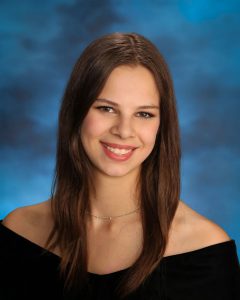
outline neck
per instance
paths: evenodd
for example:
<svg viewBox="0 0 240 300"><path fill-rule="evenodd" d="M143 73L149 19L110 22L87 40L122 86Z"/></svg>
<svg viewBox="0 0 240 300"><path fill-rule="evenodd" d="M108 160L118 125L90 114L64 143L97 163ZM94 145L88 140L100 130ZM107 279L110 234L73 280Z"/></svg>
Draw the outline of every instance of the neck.
<svg viewBox="0 0 240 300"><path fill-rule="evenodd" d="M135 210L140 206L139 198L137 194L137 176L133 176L133 174L129 174L125 176L117 177L106 176L105 174L98 174L98 176L95 176L95 180L96 196L90 197L90 214L101 217L112 217L111 223L121 222L124 218L124 221L129 220L134 218L140 210L135 213L120 217L115 219L114 217L121 215L126 214ZM91 217L91 222L99 223L110 223L107 221Z"/></svg>

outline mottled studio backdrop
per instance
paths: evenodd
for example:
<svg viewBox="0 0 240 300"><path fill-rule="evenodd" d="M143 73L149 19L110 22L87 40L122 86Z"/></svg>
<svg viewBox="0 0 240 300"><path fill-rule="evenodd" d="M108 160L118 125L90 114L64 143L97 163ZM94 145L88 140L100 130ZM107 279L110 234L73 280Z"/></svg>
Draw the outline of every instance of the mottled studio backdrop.
<svg viewBox="0 0 240 300"><path fill-rule="evenodd" d="M154 42L163 53L168 63L174 80L181 128L182 144L182 188L181 197L186 203L223 227L236 242L240 253L240 96L240 1L235 0L155 1L146 0L138 1L129 0L117 1L104 0L98 1L48 0L34 1L0 0L0 47L1 71L0 75L1 123L1 184L0 219L16 207L35 203L48 199L51 186L55 159L57 114L66 83L76 59L87 44L100 35L116 31L134 31L144 35Z"/></svg>

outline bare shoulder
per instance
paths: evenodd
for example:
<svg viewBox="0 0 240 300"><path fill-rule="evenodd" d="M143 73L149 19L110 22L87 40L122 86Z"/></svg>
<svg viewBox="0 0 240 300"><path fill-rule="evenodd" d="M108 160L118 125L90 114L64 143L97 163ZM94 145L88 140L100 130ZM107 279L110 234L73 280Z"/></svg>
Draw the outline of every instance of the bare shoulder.
<svg viewBox="0 0 240 300"><path fill-rule="evenodd" d="M50 225L51 215L50 205L50 201L48 200L36 204L17 208L11 212L3 219L2 224L6 227L18 234L38 244L42 244L43 237L48 229Z"/></svg>
<svg viewBox="0 0 240 300"><path fill-rule="evenodd" d="M181 253L192 251L209 246L231 240L231 239L224 229L217 224L211 220L200 214L194 210L192 208L182 201L180 201L172 226L170 231L169 244L168 250L170 254Z"/></svg>

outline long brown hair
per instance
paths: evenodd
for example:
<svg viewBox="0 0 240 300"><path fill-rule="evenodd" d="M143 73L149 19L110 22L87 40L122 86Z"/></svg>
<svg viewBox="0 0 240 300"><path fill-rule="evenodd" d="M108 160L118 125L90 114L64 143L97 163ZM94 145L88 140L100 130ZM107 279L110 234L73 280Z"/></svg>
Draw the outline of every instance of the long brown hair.
<svg viewBox="0 0 240 300"><path fill-rule="evenodd" d="M134 33L113 33L102 37L94 41L85 49L75 65L66 88L59 114L59 122L55 174L52 187L51 198L54 226L48 241L48 249L52 249L57 246L61 249L61 260L60 269L65 279L65 288L84 287L88 281L87 270L87 247L86 210L89 210L89 197L94 187L93 176L90 161L84 150L80 137L81 125L92 104L100 93L108 77L115 67L122 65L142 65L152 72L158 88L160 97L160 123L154 148L150 155L142 164L137 187L141 205L141 216L143 232L143 246L141 254L134 264L125 273L116 290L120 298L124 297L137 289L160 263L166 248L169 230L179 202L180 192L180 160L181 156L179 126L175 99L172 81L168 68L162 56L156 47L147 39L141 35Z"/></svg>

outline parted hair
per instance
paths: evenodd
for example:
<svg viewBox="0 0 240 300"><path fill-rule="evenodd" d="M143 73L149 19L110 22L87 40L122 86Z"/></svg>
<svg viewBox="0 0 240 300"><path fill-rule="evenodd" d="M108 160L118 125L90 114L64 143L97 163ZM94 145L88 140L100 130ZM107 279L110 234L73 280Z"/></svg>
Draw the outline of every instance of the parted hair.
<svg viewBox="0 0 240 300"><path fill-rule="evenodd" d="M123 65L136 66L140 65L147 68L154 77L159 93L160 124L158 130L154 147L151 153L142 163L136 187L140 203L143 234L143 242L141 254L132 266L126 270L115 291L121 299L133 292L147 279L160 262L164 254L168 240L170 227L178 206L180 194L180 160L181 156L179 127L175 96L171 76L167 65L161 53L153 43L138 33L112 33L101 37L90 43L81 54L72 71L61 104L58 121L58 128L56 162L51 194L51 202L54 225L49 237L46 247L50 250L59 247L61 251L60 273L64 279L66 290L84 289L88 284L87 260L88 262L86 219L86 212L89 208L89 202L90 192L96 193L94 187L93 170L89 159L84 149L80 136L81 127L84 119L93 103L97 98L114 68Z"/></svg>

